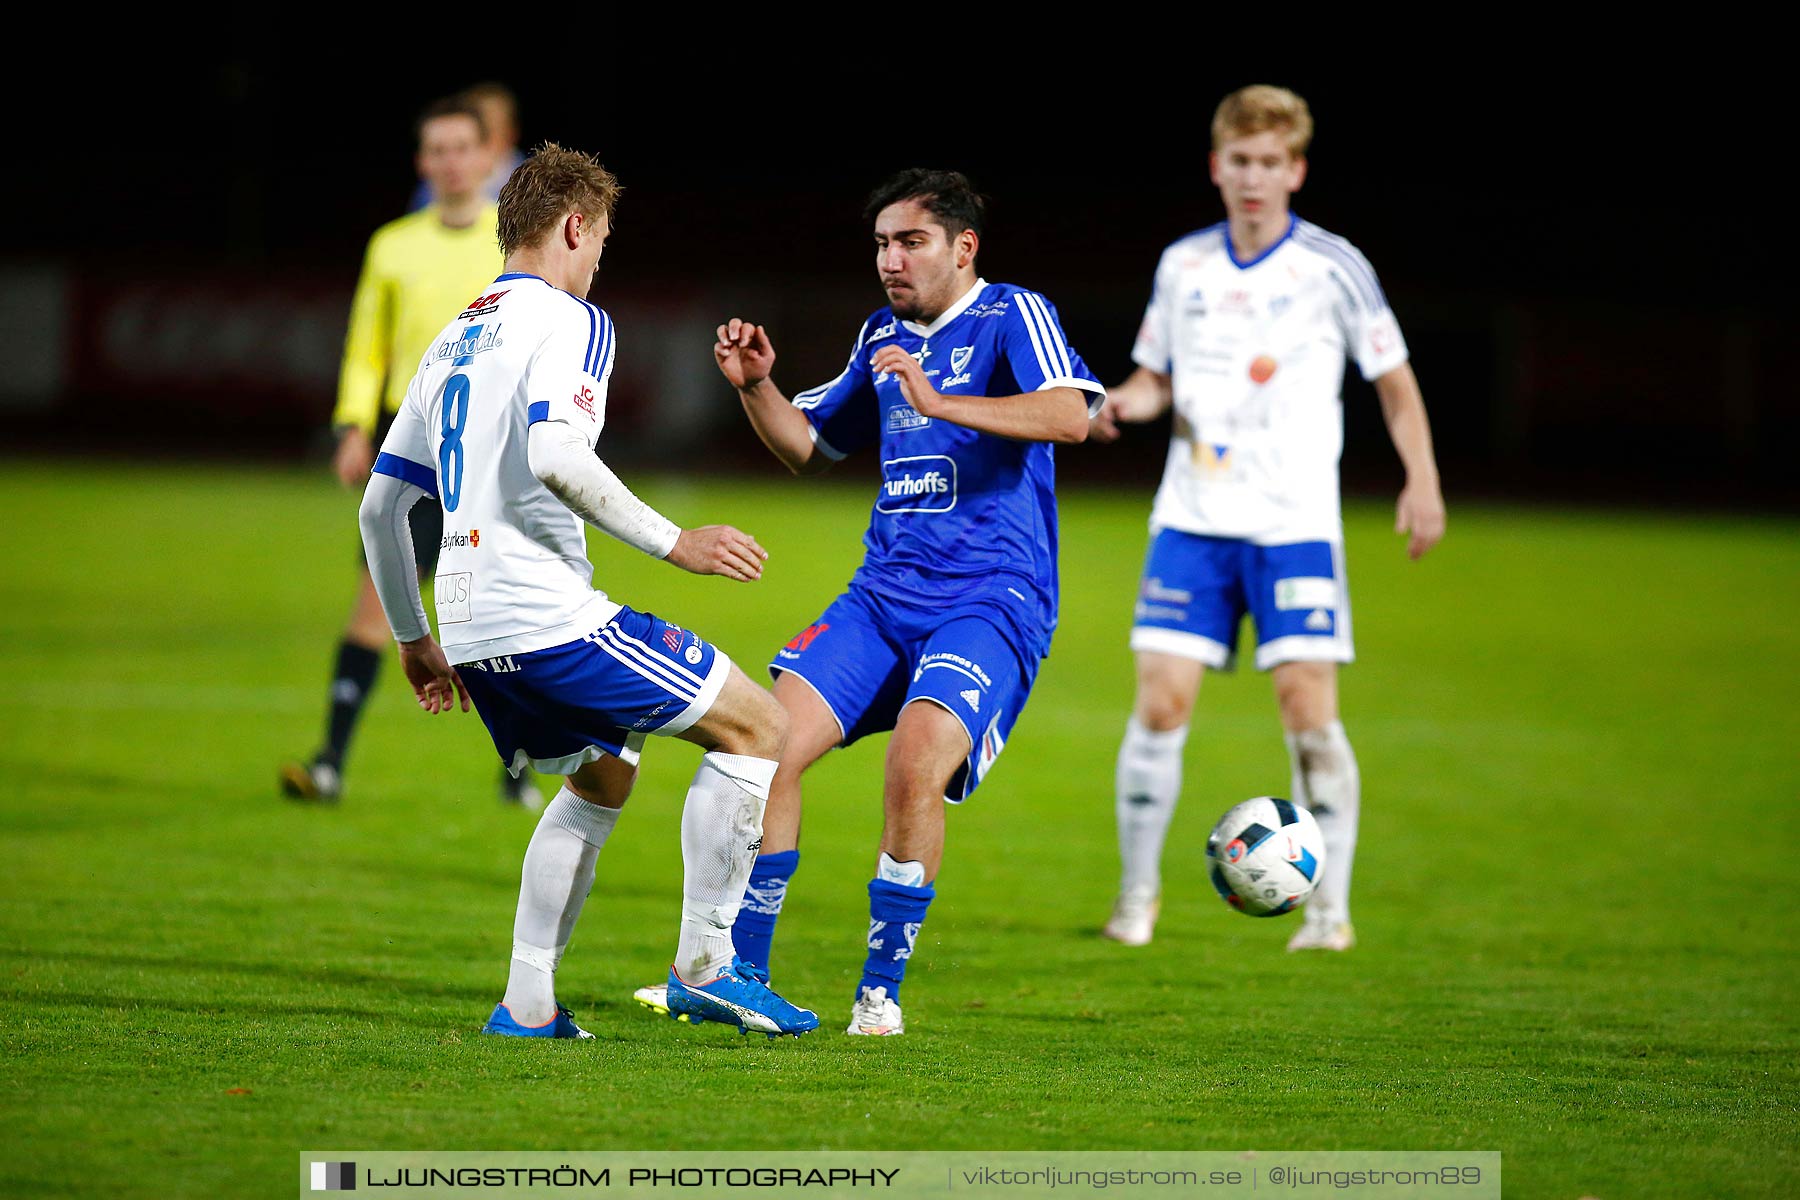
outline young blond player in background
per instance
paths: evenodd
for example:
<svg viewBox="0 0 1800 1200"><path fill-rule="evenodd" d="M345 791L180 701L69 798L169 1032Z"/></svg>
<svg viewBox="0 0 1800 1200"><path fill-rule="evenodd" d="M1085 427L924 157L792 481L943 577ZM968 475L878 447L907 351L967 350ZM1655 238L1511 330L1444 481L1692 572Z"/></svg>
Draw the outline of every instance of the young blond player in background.
<svg viewBox="0 0 1800 1200"><path fill-rule="evenodd" d="M1152 533L1131 636L1137 675L1136 698L1118 760L1116 798L1123 881L1106 936L1131 946L1150 942L1160 904L1159 858L1181 786L1182 748L1202 675L1234 665L1238 625L1247 612L1256 622L1256 668L1271 672L1291 762L1293 798L1313 811L1326 840L1325 869L1288 949L1347 950L1355 941L1348 900L1360 804L1359 770L1337 710L1337 666L1353 659L1338 482L1343 435L1340 389L1347 356L1373 384L1407 475L1396 509L1396 531L1409 534L1408 553L1416 561L1443 537L1445 512L1425 407L1397 321L1367 260L1348 242L1292 214L1289 201L1305 180L1313 121L1305 101L1285 88L1252 85L1228 95L1213 116L1210 170L1228 219L1182 238L1164 251L1133 355L1137 371L1110 391L1093 433L1100 441L1118 438L1118 422L1145 422L1174 406L1174 431L1150 523Z"/></svg>

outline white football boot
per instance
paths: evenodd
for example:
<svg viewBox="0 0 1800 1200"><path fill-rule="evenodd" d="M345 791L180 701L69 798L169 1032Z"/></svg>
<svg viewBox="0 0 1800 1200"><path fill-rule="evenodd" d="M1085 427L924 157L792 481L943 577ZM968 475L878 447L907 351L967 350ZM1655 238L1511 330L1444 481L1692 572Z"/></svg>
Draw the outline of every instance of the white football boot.
<svg viewBox="0 0 1800 1200"><path fill-rule="evenodd" d="M1355 944L1354 928L1349 921L1326 917L1315 919L1307 917L1288 942L1287 950L1291 952L1310 950L1345 951L1351 949Z"/></svg>
<svg viewBox="0 0 1800 1200"><path fill-rule="evenodd" d="M1111 917L1103 930L1104 936L1126 946L1143 946L1151 942L1155 925L1160 912L1160 894L1133 890L1120 893Z"/></svg>
<svg viewBox="0 0 1800 1200"><path fill-rule="evenodd" d="M845 1033L855 1036L894 1036L903 1034L905 1030L901 1007L889 998L886 987L864 988L853 1006L851 1018Z"/></svg>
<svg viewBox="0 0 1800 1200"><path fill-rule="evenodd" d="M666 1015L669 1011L666 983L636 988L632 998L658 1015Z"/></svg>

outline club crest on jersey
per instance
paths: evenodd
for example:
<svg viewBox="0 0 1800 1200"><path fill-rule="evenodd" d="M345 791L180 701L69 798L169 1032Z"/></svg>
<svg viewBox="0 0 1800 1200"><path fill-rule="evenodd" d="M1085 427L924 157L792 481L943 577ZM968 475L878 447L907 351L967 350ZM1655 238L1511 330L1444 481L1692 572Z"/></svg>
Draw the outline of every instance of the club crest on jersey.
<svg viewBox="0 0 1800 1200"><path fill-rule="evenodd" d="M954 347L950 355L951 376L940 383L941 388L968 385L973 377L966 369L969 365L974 352L974 346Z"/></svg>
<svg viewBox="0 0 1800 1200"><path fill-rule="evenodd" d="M955 507L957 492L957 465L948 455L922 455L886 460L882 465L883 480L876 510L884 513L929 512L947 512Z"/></svg>
<svg viewBox="0 0 1800 1200"><path fill-rule="evenodd" d="M474 301L459 315L459 319L469 319L474 317L487 315L497 311L501 299L510 292L510 288L498 292L481 296Z"/></svg>

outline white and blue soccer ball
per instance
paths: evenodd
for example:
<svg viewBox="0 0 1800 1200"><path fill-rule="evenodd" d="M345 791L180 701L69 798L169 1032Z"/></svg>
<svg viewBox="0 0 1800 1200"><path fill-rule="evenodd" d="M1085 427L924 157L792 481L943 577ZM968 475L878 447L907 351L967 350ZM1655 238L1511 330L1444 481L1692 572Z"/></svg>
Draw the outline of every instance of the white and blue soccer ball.
<svg viewBox="0 0 1800 1200"><path fill-rule="evenodd" d="M1324 841L1316 821L1306 809L1285 799L1260 797L1233 806L1216 824L1207 842L1206 852L1211 882L1227 904L1245 914L1261 917L1277 916L1294 910L1309 898L1326 866Z"/></svg>

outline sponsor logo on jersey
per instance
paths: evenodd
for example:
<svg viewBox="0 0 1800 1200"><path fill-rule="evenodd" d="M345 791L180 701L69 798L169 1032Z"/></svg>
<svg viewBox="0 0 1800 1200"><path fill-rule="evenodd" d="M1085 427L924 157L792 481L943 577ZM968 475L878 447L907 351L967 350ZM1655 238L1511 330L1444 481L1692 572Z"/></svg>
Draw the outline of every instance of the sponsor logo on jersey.
<svg viewBox="0 0 1800 1200"><path fill-rule="evenodd" d="M1278 610L1332 609L1339 604L1339 588L1336 580L1329 577L1288 577L1277 580L1275 584L1275 602Z"/></svg>
<svg viewBox="0 0 1800 1200"><path fill-rule="evenodd" d="M915 671L914 682L918 681L926 669L945 668L954 670L976 680L985 688L992 688L992 681L980 665L959 655L947 652L933 652L922 657Z"/></svg>
<svg viewBox="0 0 1800 1200"><path fill-rule="evenodd" d="M1368 335L1371 349L1378 355L1386 355L1398 347L1399 341L1398 330L1391 318L1383 318L1372 324Z"/></svg>
<svg viewBox="0 0 1800 1200"><path fill-rule="evenodd" d="M888 432L897 434L927 428L932 424L932 420L920 414L907 403L902 400L888 407L886 421Z"/></svg>
<svg viewBox="0 0 1800 1200"><path fill-rule="evenodd" d="M1201 477L1215 479L1235 478L1236 464L1232 448L1228 445L1215 443L1195 442L1193 448L1194 466Z"/></svg>
<svg viewBox="0 0 1800 1200"><path fill-rule="evenodd" d="M490 314L496 311L502 298L509 293L510 289L506 289L498 292L481 296L475 300L459 315L459 319L469 319Z"/></svg>
<svg viewBox="0 0 1800 1200"><path fill-rule="evenodd" d="M897 327L897 322L891 320L890 322L872 331L865 340L865 345L895 335Z"/></svg>
<svg viewBox="0 0 1800 1200"><path fill-rule="evenodd" d="M990 303L985 303L974 306L966 310L964 315L977 319L1001 316L1009 310L1009 303L1003 300Z"/></svg>
<svg viewBox="0 0 1800 1200"><path fill-rule="evenodd" d="M1166 587L1159 577L1149 577L1144 580L1142 587L1142 594L1145 599L1155 602L1186 604L1192 602L1192 594L1190 590Z"/></svg>
<svg viewBox="0 0 1800 1200"><path fill-rule="evenodd" d="M979 705L980 695L979 691L972 689L960 691L959 695L970 707L972 711L979 712Z"/></svg>
<svg viewBox="0 0 1800 1200"><path fill-rule="evenodd" d="M947 455L923 455L886 460L882 465L883 477L877 510L884 513L919 512L946 512L954 508L956 501L957 469L955 461Z"/></svg>
<svg viewBox="0 0 1800 1200"><path fill-rule="evenodd" d="M594 418L595 414L594 404L595 400L591 387L583 386L580 390L574 393L572 398L575 405L589 416Z"/></svg>
<svg viewBox="0 0 1800 1200"><path fill-rule="evenodd" d="M684 654L686 661L691 665L697 665L701 662L703 655L700 645L698 643L688 646Z"/></svg>
<svg viewBox="0 0 1800 1200"><path fill-rule="evenodd" d="M1249 316L1254 314L1254 306L1252 294L1249 290L1235 289L1227 292L1220 306L1221 313Z"/></svg>
<svg viewBox="0 0 1800 1200"><path fill-rule="evenodd" d="M501 325L497 324L490 328L475 326L468 328L457 339L440 342L434 349L433 358L439 362L452 359L460 360L456 365L464 365L475 356L504 346L500 335Z"/></svg>
<svg viewBox="0 0 1800 1200"><path fill-rule="evenodd" d="M440 625L471 622L472 572L463 572L437 576L434 583L434 599Z"/></svg>
<svg viewBox="0 0 1800 1200"><path fill-rule="evenodd" d="M465 547L478 548L480 535L478 529L472 529L466 534L459 531L448 533L441 537L440 550Z"/></svg>
<svg viewBox="0 0 1800 1200"><path fill-rule="evenodd" d="M679 651L682 639L682 631L676 628L669 628L664 631L662 638L669 651L673 653Z"/></svg>
<svg viewBox="0 0 1800 1200"><path fill-rule="evenodd" d="M647 729L670 705L673 701L664 701L638 719L633 725L632 729L641 730Z"/></svg>
<svg viewBox="0 0 1800 1200"><path fill-rule="evenodd" d="M813 641L830 627L828 623L821 622L809 626L786 643L785 649L789 651L802 652L809 648Z"/></svg>

